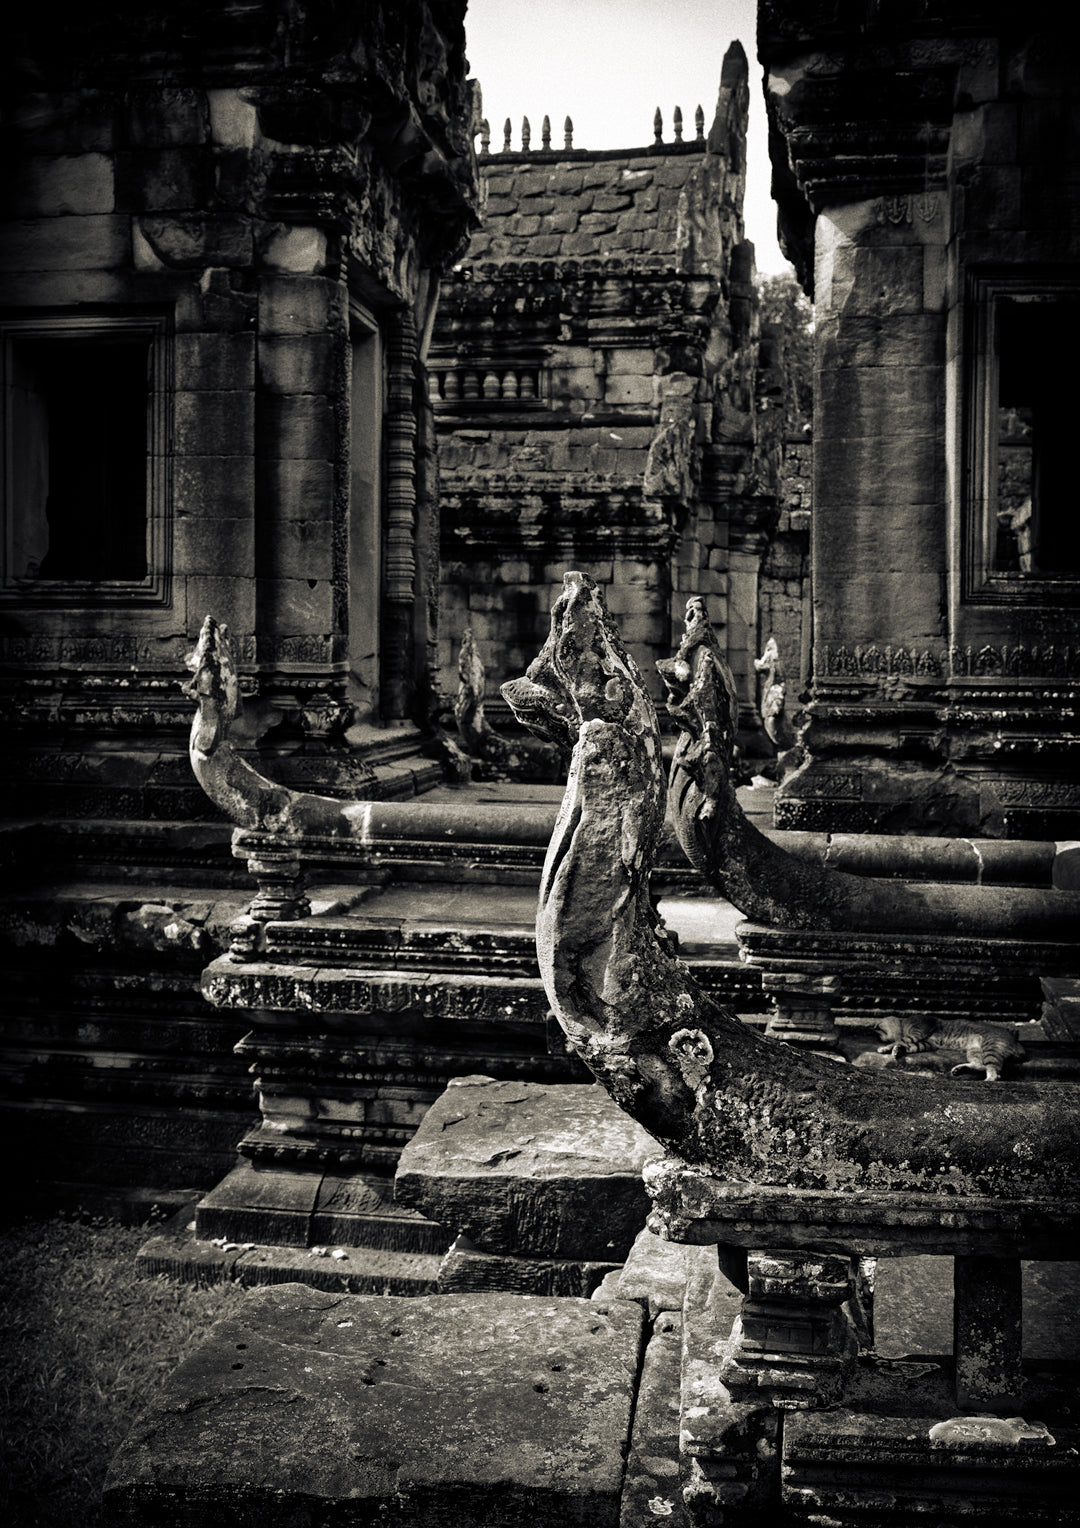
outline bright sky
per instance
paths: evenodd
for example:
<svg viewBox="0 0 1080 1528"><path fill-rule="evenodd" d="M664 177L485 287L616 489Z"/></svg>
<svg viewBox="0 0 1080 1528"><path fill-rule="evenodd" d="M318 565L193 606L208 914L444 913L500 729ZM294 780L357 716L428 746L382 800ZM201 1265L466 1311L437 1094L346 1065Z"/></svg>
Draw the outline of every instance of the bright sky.
<svg viewBox="0 0 1080 1528"><path fill-rule="evenodd" d="M574 147L593 149L636 147L653 142L653 115L659 105L663 116L665 141L672 139L672 109L682 107L685 138L694 137L694 111L699 103L705 110L706 131L714 114L724 53L732 40L741 40L749 61L751 95L745 220L747 236L754 242L759 275L790 272L775 239L775 208L770 198L766 119L755 42L756 0L469 0L466 16L467 52L471 73L482 85L484 113L491 126L493 151L501 147L503 123L510 116L513 125L512 148L519 149L522 117L530 118L533 147L539 147L543 115L551 118L553 146L561 146L564 117L574 120Z"/></svg>

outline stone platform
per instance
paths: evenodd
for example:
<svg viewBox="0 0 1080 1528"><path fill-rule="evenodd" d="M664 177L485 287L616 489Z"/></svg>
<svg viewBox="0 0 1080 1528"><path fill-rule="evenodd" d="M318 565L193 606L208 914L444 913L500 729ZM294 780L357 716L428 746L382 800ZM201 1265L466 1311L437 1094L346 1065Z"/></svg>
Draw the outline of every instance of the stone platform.
<svg viewBox="0 0 1080 1528"><path fill-rule="evenodd" d="M643 1312L635 1302L534 1299L499 1294L408 1299L335 1295L292 1285L253 1293L239 1314L218 1324L202 1347L175 1372L114 1459L104 1491L105 1510L116 1528L155 1524L165 1528L319 1528L373 1521L389 1528L518 1528L617 1528L644 1331Z"/></svg>

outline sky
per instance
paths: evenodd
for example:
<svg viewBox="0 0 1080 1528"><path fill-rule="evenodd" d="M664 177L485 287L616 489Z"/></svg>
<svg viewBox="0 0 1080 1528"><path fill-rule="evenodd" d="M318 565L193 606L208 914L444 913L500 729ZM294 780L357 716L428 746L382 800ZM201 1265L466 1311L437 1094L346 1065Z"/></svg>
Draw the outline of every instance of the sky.
<svg viewBox="0 0 1080 1528"><path fill-rule="evenodd" d="M741 40L749 61L751 94L745 220L747 236L754 242L759 275L791 272L776 242L774 205L770 199L765 110L755 43L756 0L469 0L465 21L470 72L482 86L484 114L491 126L493 151L502 147L503 122L510 116L513 125L512 148L520 148L521 119L530 118L533 147L539 147L543 115L551 117L553 146L561 146L563 121L568 114L574 122L574 147L592 149L636 147L653 142L653 116L658 105L664 118L664 140L671 140L673 107L682 107L685 138L694 137L694 110L703 105L707 131L715 110L723 58L730 41Z"/></svg>

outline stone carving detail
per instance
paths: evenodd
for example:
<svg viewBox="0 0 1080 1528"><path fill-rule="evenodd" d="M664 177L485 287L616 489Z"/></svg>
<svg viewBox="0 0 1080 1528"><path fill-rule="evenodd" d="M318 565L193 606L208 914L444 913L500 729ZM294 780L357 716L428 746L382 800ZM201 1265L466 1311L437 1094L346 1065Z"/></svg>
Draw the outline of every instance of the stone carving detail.
<svg viewBox="0 0 1080 1528"><path fill-rule="evenodd" d="M799 742L795 722L801 727L805 725L806 715L803 711L793 718L788 711L789 690L776 639L770 636L760 657L754 659L754 669L764 676L760 707L763 725L767 736L777 749L776 769L778 778L782 780L805 762L805 750Z"/></svg>
<svg viewBox="0 0 1080 1528"><path fill-rule="evenodd" d="M1080 1158L1080 1122L1075 1091L1055 1085L1001 1083L988 1095L973 1083L957 1112L957 1084L943 1079L867 1074L765 1040L707 997L658 933L647 885L664 820L665 788L660 732L650 698L592 579L571 571L553 610L550 637L524 678L506 684L502 691L522 723L549 737L575 741L570 776L542 876L537 923L537 953L547 998L570 1043L619 1104L671 1150L706 1173L783 1189L910 1190L926 1194L993 1195L997 1199L1072 1197ZM707 735L697 721L682 750L699 749L701 768L721 780L730 757L731 719L703 612L694 608L686 641L672 664L683 668L684 706L709 714ZM950 1172L941 1174L943 1135L948 1135Z"/></svg>
<svg viewBox="0 0 1080 1528"><path fill-rule="evenodd" d="M235 750L227 735L240 707L240 682L226 628L207 615L188 665L194 676L183 688L199 706L191 728L189 755L196 778L211 801L239 828L266 834L247 862L259 888L248 918L235 926L231 958L247 962L258 957L260 939L249 922L296 920L311 911L303 890L301 842L306 835L322 838L357 838L363 836L365 801L335 799L290 789L258 773Z"/></svg>
<svg viewBox="0 0 1080 1528"><path fill-rule="evenodd" d="M1017 938L1026 932L1046 934L1047 920L1065 914L1064 903L1055 914L1045 895L1028 890L982 887L974 899L967 889L939 883L914 887L902 881L854 875L794 859L749 822L738 803L731 772L734 741L733 680L701 599L688 601L685 634L675 657L657 664L668 692L668 712L682 731L672 762L671 785L675 829L683 850L705 879L724 897L755 921L796 929L936 932ZM843 778L830 776L826 785L831 795L842 794ZM853 795L859 778L853 776L850 787Z"/></svg>
<svg viewBox="0 0 1080 1528"><path fill-rule="evenodd" d="M876 219L879 223L895 225L911 224L917 221L928 225L937 217L940 205L940 199L932 193L926 192L916 195L891 195L880 198L876 205Z"/></svg>
<svg viewBox="0 0 1080 1528"><path fill-rule="evenodd" d="M486 764L497 773L504 772L519 762L506 742L487 721L484 711L486 680L484 666L470 628L465 628L459 654L459 686L453 702L454 717L461 743L467 755Z"/></svg>
<svg viewBox="0 0 1080 1528"><path fill-rule="evenodd" d="M818 671L823 676L877 680L886 675L927 679L981 677L1017 678L1022 677L1061 679L1080 677L1080 647L1050 644L1041 647L984 645L980 648L954 646L938 649L919 649L872 643L867 645L820 644L815 652Z"/></svg>

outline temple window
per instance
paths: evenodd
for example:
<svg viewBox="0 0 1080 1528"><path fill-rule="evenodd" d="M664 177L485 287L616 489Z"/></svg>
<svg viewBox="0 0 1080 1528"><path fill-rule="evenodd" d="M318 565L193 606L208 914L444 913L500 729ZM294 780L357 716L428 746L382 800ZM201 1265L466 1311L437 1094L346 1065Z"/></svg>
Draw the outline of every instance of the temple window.
<svg viewBox="0 0 1080 1528"><path fill-rule="evenodd" d="M1064 582L1080 579L1080 522L1071 488L1070 452L1077 392L1060 360L1071 355L1080 336L1080 286L1063 279L978 274L969 278L965 591L968 598L1004 602L1061 599Z"/></svg>
<svg viewBox="0 0 1080 1528"><path fill-rule="evenodd" d="M167 602L169 590L166 322L163 317L58 317L9 321L3 324L3 464L4 534L2 591L7 598L76 604Z"/></svg>

